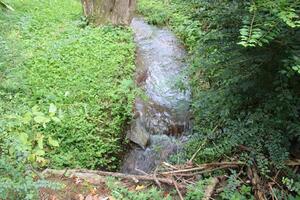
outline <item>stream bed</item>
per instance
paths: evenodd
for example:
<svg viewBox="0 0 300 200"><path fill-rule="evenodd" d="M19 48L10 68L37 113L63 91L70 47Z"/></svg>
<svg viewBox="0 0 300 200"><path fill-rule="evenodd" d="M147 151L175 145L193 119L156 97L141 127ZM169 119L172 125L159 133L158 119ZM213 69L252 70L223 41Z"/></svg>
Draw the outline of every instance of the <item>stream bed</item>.
<svg viewBox="0 0 300 200"><path fill-rule="evenodd" d="M163 161L167 159L172 155L177 153L181 149L184 142L186 142L190 128L190 115L189 111L190 91L188 85L188 81L185 73L187 66L185 62L186 54L184 48L172 32L165 28L161 28L150 25L140 18L134 18L131 25L134 31L137 48L136 63L137 67L136 76L136 83L144 92L146 97L136 99L135 104L134 118L127 133L127 137L132 143L131 148L125 156L121 170L123 173L136 174L142 174L151 172Z"/></svg>

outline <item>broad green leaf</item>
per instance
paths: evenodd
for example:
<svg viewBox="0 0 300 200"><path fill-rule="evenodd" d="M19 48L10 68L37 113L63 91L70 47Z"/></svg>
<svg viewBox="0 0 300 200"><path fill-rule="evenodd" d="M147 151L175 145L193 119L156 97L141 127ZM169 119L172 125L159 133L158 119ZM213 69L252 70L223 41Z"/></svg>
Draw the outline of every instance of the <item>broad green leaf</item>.
<svg viewBox="0 0 300 200"><path fill-rule="evenodd" d="M37 116L33 118L35 119L34 120L36 123L43 124L50 122L50 119L48 117L42 116Z"/></svg>
<svg viewBox="0 0 300 200"><path fill-rule="evenodd" d="M21 143L23 144L27 144L28 142L28 135L26 133L22 132L20 133L19 133L18 137Z"/></svg>
<svg viewBox="0 0 300 200"><path fill-rule="evenodd" d="M39 149L43 149L43 144L44 136L43 135L39 133L38 135L37 133L36 140L38 144Z"/></svg>
<svg viewBox="0 0 300 200"><path fill-rule="evenodd" d="M48 141L49 145L50 145L54 147L59 147L59 142L51 137L50 135L48 138Z"/></svg>
<svg viewBox="0 0 300 200"><path fill-rule="evenodd" d="M57 110L56 106L55 105L51 103L49 109L49 113L51 114L55 114Z"/></svg>
<svg viewBox="0 0 300 200"><path fill-rule="evenodd" d="M23 123L28 124L32 119L32 114L29 112L27 112L23 117L22 119Z"/></svg>
<svg viewBox="0 0 300 200"><path fill-rule="evenodd" d="M60 123L62 121L57 117L51 117L52 120L57 123Z"/></svg>
<svg viewBox="0 0 300 200"><path fill-rule="evenodd" d="M45 155L45 151L40 149L37 150L33 153L37 156L44 156Z"/></svg>

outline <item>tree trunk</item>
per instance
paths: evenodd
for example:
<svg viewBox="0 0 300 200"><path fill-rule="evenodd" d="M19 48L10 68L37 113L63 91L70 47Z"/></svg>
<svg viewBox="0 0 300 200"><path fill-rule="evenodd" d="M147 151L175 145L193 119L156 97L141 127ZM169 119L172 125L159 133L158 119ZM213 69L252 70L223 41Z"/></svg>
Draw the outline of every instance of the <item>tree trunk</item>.
<svg viewBox="0 0 300 200"><path fill-rule="evenodd" d="M129 25L131 22L136 5L136 0L81 0L83 7L83 11L85 16L93 23L97 25L105 24L109 24L110 23L114 25Z"/></svg>

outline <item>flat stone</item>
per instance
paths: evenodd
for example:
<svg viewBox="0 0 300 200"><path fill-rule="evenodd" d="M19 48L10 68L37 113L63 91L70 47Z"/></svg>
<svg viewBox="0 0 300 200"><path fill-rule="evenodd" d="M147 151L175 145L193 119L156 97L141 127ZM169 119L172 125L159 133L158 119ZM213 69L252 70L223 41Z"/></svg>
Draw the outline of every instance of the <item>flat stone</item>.
<svg viewBox="0 0 300 200"><path fill-rule="evenodd" d="M142 148L145 149L148 143L150 136L150 134L149 134L140 120L141 119L137 119L133 121L131 125L131 129L127 132L127 138L131 141L138 145Z"/></svg>

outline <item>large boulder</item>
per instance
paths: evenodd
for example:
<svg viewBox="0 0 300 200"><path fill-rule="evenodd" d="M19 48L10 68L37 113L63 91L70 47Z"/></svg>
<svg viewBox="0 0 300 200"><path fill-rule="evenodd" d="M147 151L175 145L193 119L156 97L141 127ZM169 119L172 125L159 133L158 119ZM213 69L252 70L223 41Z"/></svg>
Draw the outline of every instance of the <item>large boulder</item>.
<svg viewBox="0 0 300 200"><path fill-rule="evenodd" d="M110 23L116 25L128 25L131 23L136 5L136 0L81 0L83 7L84 15L93 23L97 25L104 24L108 24Z"/></svg>
<svg viewBox="0 0 300 200"><path fill-rule="evenodd" d="M138 145L142 148L145 149L148 143L150 136L150 135L146 129L145 128L143 124L140 119L139 117L138 119L134 120L133 121L131 125L131 129L127 132L127 138L131 141Z"/></svg>

